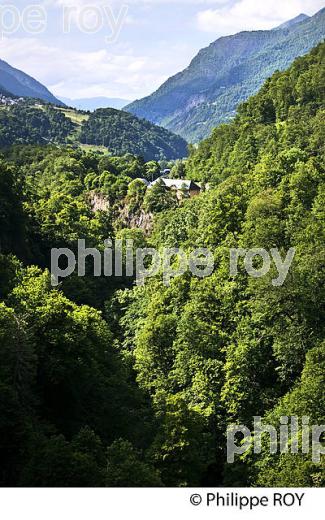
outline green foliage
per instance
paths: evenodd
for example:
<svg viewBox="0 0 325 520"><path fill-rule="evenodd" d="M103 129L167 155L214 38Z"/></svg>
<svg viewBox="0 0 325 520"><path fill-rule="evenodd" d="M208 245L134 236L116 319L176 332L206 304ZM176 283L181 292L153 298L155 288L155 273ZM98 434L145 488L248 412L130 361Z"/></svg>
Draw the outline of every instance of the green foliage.
<svg viewBox="0 0 325 520"><path fill-rule="evenodd" d="M129 184L128 189L127 195L127 199L129 210L132 213L139 211L142 207L147 188L146 184L140 179L136 179Z"/></svg>
<svg viewBox="0 0 325 520"><path fill-rule="evenodd" d="M320 302L324 301L324 148L322 140L324 49L324 43L305 58L297 60L287 72L274 74L257 96L241 107L235 123L217 128L209 139L193 150L186 167L188 176L208 182L211 188L199 197L185 202L177 209L158 214L151 239L157 247L180 247L186 250L204 246L214 251L216 270L208 279L198 280L187 274L172 281L169 289L156 280L149 280L145 288L135 290L120 321L126 349L133 352L138 383L151 395L154 408L163 425L153 444L153 452L164 482L175 485L195 485L199 482L211 485L322 485L323 461L313 464L310 457L290 455L270 456L265 448L259 458L247 455L230 466L225 465L225 436L227 425L234 422L251 428L254 416L262 416L264 423L278 424L281 415L310 415L316 425L323 422L323 393L324 371L321 353L324 337L324 310ZM271 283L276 274L273 268L265 278L257 279L249 278L240 263L237 278L229 277L229 249L234 247L249 248L262 247L268 250L276 246L284 257L290 247L295 247L296 255L284 285L276 288ZM197 455L189 462L189 453ZM215 450L211 452L211 437Z"/></svg>
<svg viewBox="0 0 325 520"><path fill-rule="evenodd" d="M153 181L160 175L160 168L159 164L155 161L150 161L146 164L145 173L145 177L147 180L152 182Z"/></svg>
<svg viewBox="0 0 325 520"><path fill-rule="evenodd" d="M298 454L280 454L272 455L268 452L269 446L269 440L264 436L262 443L262 456L257 457L250 453L245 457L249 462L249 481L260 486L266 487L281 486L285 487L298 486L305 487L324 487L324 458L318 463L311 458L316 456L311 443L308 447L309 453L302 454L302 442L303 434L302 417L309 417L309 423L307 427L311 429L313 425L320 425L325 423L324 408L325 403L324 397L325 350L323 342L319 347L312 348L307 354L304 368L293 389L281 399L273 411L264 417L264 421L279 428L281 417L297 417L299 422L295 440L296 440L299 452ZM316 442L313 448L316 449Z"/></svg>
<svg viewBox="0 0 325 520"><path fill-rule="evenodd" d="M161 472L163 481L169 486L180 486L184 487L189 486L199 485L201 476L205 469L209 460L209 447L210 449L210 458L212 451L212 435L210 436L205 431L205 421L199 414L193 410L189 410L184 399L179 395L169 396L166 402L166 408L163 414L161 428L157 435L152 446L151 451L153 460Z"/></svg>
<svg viewBox="0 0 325 520"><path fill-rule="evenodd" d="M260 456L249 452L226 465L226 429L233 422L252 427L254 415L277 427L282 416L309 416L311 425L324 423L324 242L325 238L324 137L324 43L283 73L276 73L253 99L242 105L235 122L217 128L209 139L193 150L186 166L186 176L209 183L201 196L179 202L159 181L148 191L142 179L157 173L158 165L127 154L116 158L67 148L18 146L4 151L0 163L0 484L6 486L247 486L324 486L324 459L313 461L310 454L270 454L264 437ZM77 238L85 238L89 247L103 248L103 239L134 240L135 247L180 247L187 252L202 246L214 252L215 271L204 280L185 272L166 287L157 275L140 288L133 285L133 277L116 279L92 277L91 262L86 265L86 277L71 276L54 289L50 285L49 264L51 247L69 247L75 252ZM291 247L296 254L284 284L280 288L271 284L277 274L274 265L264 278L249 278L240 259L237 276L229 276L229 248L255 248L278 248L283 258ZM145 211L153 213L154 230L134 227L134 219L143 217ZM174 165L175 174L183 175L183 163ZM301 428L297 438L301 445Z"/></svg>
<svg viewBox="0 0 325 520"><path fill-rule="evenodd" d="M289 70L283 73L275 73L265 84L259 93L241 106L236 120L229 125L223 125L215 129L210 138L200 144L192 153L187 165L187 174L198 180L205 180L209 182L218 183L230 175L254 172L255 177L260 186L272 187L279 182L284 172L292 172L298 163L306 163L309 157L309 166L319 166L324 159L323 128L321 122L324 116L324 45L320 45L306 57L297 59ZM273 106L274 118L265 118L265 104Z"/></svg>
<svg viewBox="0 0 325 520"><path fill-rule="evenodd" d="M159 172L159 167L157 161L183 158L188 155L187 143L184 139L169 131L125 112L113 109L100 109L89 115L78 111L65 111L51 105L44 105L38 104L34 101L19 101L18 103L0 108L0 147L23 144L44 145L53 144L57 145L68 144L75 147L93 145L99 155L108 154L108 161L113 154L121 156L134 155L133 160L141 164L143 176L152 180L152 176L157 177ZM137 177L135 168L130 166L129 173ZM144 160L151 162L147 168L143 168ZM114 173L111 169L107 168L109 172Z"/></svg>
<svg viewBox="0 0 325 520"><path fill-rule="evenodd" d="M22 203L22 194L18 179L17 171L14 166L8 165L0 156L0 253L8 253L11 251L15 253L23 253L23 244L25 236L25 230Z"/></svg>
<svg viewBox="0 0 325 520"><path fill-rule="evenodd" d="M180 160L177 160L171 170L170 174L170 178L175 179L184 179L186 175L186 165L184 161Z"/></svg>
<svg viewBox="0 0 325 520"><path fill-rule="evenodd" d="M0 146L8 146L16 144L37 144L60 143L66 143L68 137L74 129L74 124L59 111L50 106L41 109L32 106L20 104L8 108L0 110Z"/></svg>
<svg viewBox="0 0 325 520"><path fill-rule="evenodd" d="M110 487L160 487L162 484L158 472L149 464L142 460L139 453L134 448L130 442L119 439L114 442L107 450L106 485Z"/></svg>
<svg viewBox="0 0 325 520"><path fill-rule="evenodd" d="M187 156L187 143L180 137L160 127L158 127L147 121L139 119L125 112L112 109L99 109L90 115L89 119L83 123L80 138L81 143L100 145L106 146L113 155L121 155L129 153L143 157L146 161L167 159L168 160L181 158Z"/></svg>
<svg viewBox="0 0 325 520"><path fill-rule="evenodd" d="M173 208L177 208L177 199L175 194L170 190L166 189L165 185L161 181L157 181L151 188L147 190L144 199L144 208L147 212L154 213L159 213L167 210Z"/></svg>

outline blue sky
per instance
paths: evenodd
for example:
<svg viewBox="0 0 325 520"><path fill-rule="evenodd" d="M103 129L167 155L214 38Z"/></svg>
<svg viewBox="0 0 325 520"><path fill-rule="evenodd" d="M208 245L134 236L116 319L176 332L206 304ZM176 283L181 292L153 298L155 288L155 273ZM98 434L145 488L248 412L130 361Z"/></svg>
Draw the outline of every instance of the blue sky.
<svg viewBox="0 0 325 520"><path fill-rule="evenodd" d="M30 3L22 0L15 0L15 13L5 8L9 2L0 0L0 27L2 35L0 42L0 57L38 79L57 95L71 98L101 96L135 99L149 94L170 76L185 68L200 49L223 35L233 34L242 30L269 29L303 12L312 15L324 6L324 0L118 0L48 0L40 2L32 0L31 4L39 6L38 12L31 13ZM28 16L36 16L36 21L27 25Z"/></svg>

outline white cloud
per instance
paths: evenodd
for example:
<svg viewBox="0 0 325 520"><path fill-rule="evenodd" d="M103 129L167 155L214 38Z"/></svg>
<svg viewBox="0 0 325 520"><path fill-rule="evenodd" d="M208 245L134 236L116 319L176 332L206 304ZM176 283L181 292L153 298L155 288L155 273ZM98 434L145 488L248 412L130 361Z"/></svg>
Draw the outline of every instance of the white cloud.
<svg viewBox="0 0 325 520"><path fill-rule="evenodd" d="M247 30L270 29L294 17L303 12L307 14L313 14L318 10L322 8L324 4L324 0L293 0L289 1L277 0L265 0L261 1L255 0L237 0L235 4L230 7L219 7L216 9L211 8L200 12L197 15L198 28L203 31L213 33L219 36L233 34L242 30Z"/></svg>
<svg viewBox="0 0 325 520"><path fill-rule="evenodd" d="M124 54L110 54L106 48L91 52L80 52L67 50L63 53L61 49L52 46L42 45L39 40L30 38L19 39L11 38L0 41L0 51L1 57L12 65L24 71L37 79L44 84L57 96L78 97L104 96L134 98L158 87L168 76L162 72L162 64L157 61L153 62L147 56L134 56L130 50Z"/></svg>
<svg viewBox="0 0 325 520"><path fill-rule="evenodd" d="M0 42L0 57L36 78L58 95L70 97L85 97L106 95L112 97L138 98L149 94L157 88L170 76L183 69L200 48L205 47L212 39L244 30L271 28L303 12L312 14L321 8L325 0L43 0L42 5L49 8L48 31L34 38L21 31ZM122 5L130 5L129 12L120 26L116 21L116 34L122 34L114 43L108 44L105 40L115 26L106 20L103 30L87 36L77 27L78 17L73 22L70 34L63 36L61 11L64 6L82 7L87 6L110 6L117 21ZM89 26L93 23L90 10ZM23 4L26 0L15 0Z"/></svg>

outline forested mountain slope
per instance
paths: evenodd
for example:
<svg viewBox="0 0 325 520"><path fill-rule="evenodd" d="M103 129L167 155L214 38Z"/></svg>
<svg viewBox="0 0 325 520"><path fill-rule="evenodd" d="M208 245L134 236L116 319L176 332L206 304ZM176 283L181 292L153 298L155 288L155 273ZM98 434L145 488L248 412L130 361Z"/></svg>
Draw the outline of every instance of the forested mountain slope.
<svg viewBox="0 0 325 520"><path fill-rule="evenodd" d="M30 76L20 70L13 67L3 60L0 60L0 87L12 94L19 97L26 97L40 99L46 102L58 105L63 105L63 103L54 96L47 88Z"/></svg>
<svg viewBox="0 0 325 520"><path fill-rule="evenodd" d="M169 160L181 158L187 156L187 144L185 140L169 131L144 120L138 118L126 112L119 110L107 108L96 110L83 125L80 137L82 143L101 145L105 146L115 154L131 153L137 155L141 155L146 160L152 159L157 160L165 158Z"/></svg>
<svg viewBox="0 0 325 520"><path fill-rule="evenodd" d="M286 72L276 72L264 85L257 95L252 97L239 107L238 114L234 122L216 128L208 139L202 141L192 154L187 164L188 174L197 179L203 179L217 183L231 175L252 172L261 161L265 171L270 160L269 175L275 175L274 166L279 155L287 153L289 149L299 151L311 157L317 156L323 152L323 144L322 140L324 131L323 114L325 91L324 51L325 45L323 42L306 57L298 58Z"/></svg>
<svg viewBox="0 0 325 520"><path fill-rule="evenodd" d="M70 134L74 131L75 127L71 120L65 117L63 113L50 106L38 107L28 104L19 103L7 107L0 107L0 146L2 147L17 144L47 144L48 142L61 143L66 143Z"/></svg>
<svg viewBox="0 0 325 520"><path fill-rule="evenodd" d="M136 101L126 107L131 113L161 125L181 135L189 141L196 142L208 136L214 127L233 118L239 103L245 101L261 87L263 83L274 71L286 69L296 57L304 55L325 38L325 8L311 18L304 18L298 23L290 23L286 26L267 31L242 32L236 35L220 38L208 47L201 50L186 69L168 80L153 94L141 100Z"/></svg>
<svg viewBox="0 0 325 520"><path fill-rule="evenodd" d="M19 144L68 144L80 147L80 144L93 145L113 155L122 155L129 153L143 157L146 161L153 160L172 160L186 157L188 153L188 145L184 139L163 128L138 118L128 113L113 109L100 109L91 114L86 112L46 105L42 105L34 101L20 101L13 105L0 107L0 146L7 146Z"/></svg>
<svg viewBox="0 0 325 520"><path fill-rule="evenodd" d="M253 416L263 416L263 422L279 426L281 416L310 416L310 424L324 424L325 343L324 338L324 291L325 187L324 183L325 43L308 55L298 59L288 71L275 74L255 97L242 106L235 122L217 129L189 158L187 174L210 182L210 191L187 202L179 209L159 214L151 241L157 246L180 247L188 251L203 246L214 252L216 267L212 276L201 280L188 274L175 279L167 289L157 277L144 287L128 292L129 306L122 319L125 350L132 344L139 385L149 393L162 424L154 443L154 459L167 485L195 485L206 483L213 485L311 486L324 484L324 458L318 463L312 463L311 455L269 455L266 440L261 455L247 454L233 464L225 464L225 433L228 423L243 424L253 429ZM271 281L277 276L275 267L263 278L250 278L241 264L237 278L230 276L230 248L278 248L284 258L291 247L296 249L294 261L283 287L274 287ZM125 305L124 292L119 299Z"/></svg>
<svg viewBox="0 0 325 520"><path fill-rule="evenodd" d="M15 98L15 96L11 94L5 89L2 87L0 87L0 95L6 98Z"/></svg>
<svg viewBox="0 0 325 520"><path fill-rule="evenodd" d="M288 71L275 74L256 96L242 106L235 121L219 128L191 154L187 167L187 175L209 181L210 189L199 196L175 204L175 197L159 188L150 190L139 180L155 166L132 156L112 157L53 147L20 146L3 150L0 160L0 485L7 486L300 486L324 486L324 457L313 461L312 452L301 454L301 418L308 415L311 426L324 424L325 397L324 392L325 355L324 316L325 163L324 106L325 43L293 64ZM136 247L180 247L187 252L202 246L214 253L215 270L209 277L199 278L188 272L172 280L167 288L159 273L142 287L135 286L133 277L93 277L92 258L87 264L84 278L73 274L53 289L49 272L51 248L67 247L77 254L77 240L84 237L88 247L97 247L101 252L106 238L133 239ZM267 438L263 438L261 455L250 451L230 464L226 463L226 431L229 424L244 424L253 431L254 415L279 429L281 417L299 417L298 454L269 454ZM230 248L277 248L283 259L290 248L295 248L295 257L282 287L271 284L277 273L273 262L269 273L259 278L249 277L240 261L237 276L229 274ZM155 226L149 237L140 229L130 229L120 217L124 207L132 214L150 210ZM106 209L95 211L90 202L94 194L110 202Z"/></svg>

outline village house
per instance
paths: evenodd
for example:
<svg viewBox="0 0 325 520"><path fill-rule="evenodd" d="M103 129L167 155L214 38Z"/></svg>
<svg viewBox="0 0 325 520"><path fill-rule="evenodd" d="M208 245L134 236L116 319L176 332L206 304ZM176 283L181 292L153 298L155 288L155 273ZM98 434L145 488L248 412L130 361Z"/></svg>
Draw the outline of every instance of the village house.
<svg viewBox="0 0 325 520"><path fill-rule="evenodd" d="M148 188L150 189L153 186L158 182L160 182L165 185L166 188L170 190L174 190L178 199L180 200L184 198L191 198L200 194L202 188L198 184L191 180L177 179L172 179L161 177L149 184Z"/></svg>

